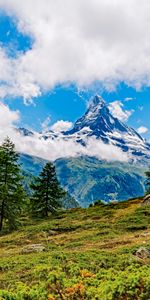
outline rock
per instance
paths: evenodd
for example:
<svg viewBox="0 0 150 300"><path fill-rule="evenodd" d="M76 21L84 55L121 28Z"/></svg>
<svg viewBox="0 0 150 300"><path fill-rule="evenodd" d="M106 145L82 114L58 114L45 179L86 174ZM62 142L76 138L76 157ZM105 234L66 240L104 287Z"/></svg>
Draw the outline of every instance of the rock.
<svg viewBox="0 0 150 300"><path fill-rule="evenodd" d="M44 246L41 244L31 244L26 246L22 249L21 253L23 254L35 252L41 252L45 251L45 246Z"/></svg>
<svg viewBox="0 0 150 300"><path fill-rule="evenodd" d="M49 230L48 232L48 236L53 236L57 234L56 231L52 230Z"/></svg>
<svg viewBox="0 0 150 300"><path fill-rule="evenodd" d="M150 194L149 194L145 196L143 200L142 205L150 205Z"/></svg>
<svg viewBox="0 0 150 300"><path fill-rule="evenodd" d="M135 256L139 258L144 259L150 258L150 252L147 248L143 247L141 247L136 251Z"/></svg>
<svg viewBox="0 0 150 300"><path fill-rule="evenodd" d="M145 237L150 235L150 232L144 232L140 235L144 237Z"/></svg>

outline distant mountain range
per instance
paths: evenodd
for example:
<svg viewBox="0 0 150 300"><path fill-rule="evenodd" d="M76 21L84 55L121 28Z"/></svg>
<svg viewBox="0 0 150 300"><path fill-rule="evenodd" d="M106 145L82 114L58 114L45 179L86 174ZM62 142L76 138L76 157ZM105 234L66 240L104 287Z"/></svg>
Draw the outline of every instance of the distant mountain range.
<svg viewBox="0 0 150 300"><path fill-rule="evenodd" d="M96 141L100 141L108 145L113 146L122 150L122 152L128 155L129 162L125 163L117 162L110 162L92 157L84 156L72 158L63 158L59 159L55 162L58 176L63 186L68 190L70 194L76 198L83 207L98 199L102 199L108 202L112 200L123 200L141 195L144 193L144 180L145 182L144 171L148 167L150 156L150 144L146 141L132 128L123 123L112 115L107 104L100 96L96 95L91 102L85 114L79 119L75 123L71 130L64 132L54 132L50 130L39 134L39 138L48 139L55 139L72 140L80 144L85 147L90 138L94 137ZM33 174L38 173L44 160L22 155L22 161L25 169L32 172ZM19 128L20 132L24 135L34 135L34 133L23 128Z"/></svg>

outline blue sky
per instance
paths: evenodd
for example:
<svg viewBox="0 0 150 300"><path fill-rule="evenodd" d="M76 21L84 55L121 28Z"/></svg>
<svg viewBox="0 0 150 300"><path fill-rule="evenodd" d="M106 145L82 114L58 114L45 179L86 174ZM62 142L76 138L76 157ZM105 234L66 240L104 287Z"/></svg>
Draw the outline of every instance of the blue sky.
<svg viewBox="0 0 150 300"><path fill-rule="evenodd" d="M12 110L19 110L21 113L21 122L20 126L24 126L28 128L32 128L35 130L41 130L41 123L49 116L51 120L50 124L52 124L59 120L69 121L74 122L84 113L87 108L87 103L90 98L97 92L97 90L93 91L85 92L78 93L77 88L72 86L67 88L60 87L51 92L44 95L35 99L33 104L29 105L24 105L22 99L7 99L6 103L7 103ZM142 91L136 92L135 89L127 87L122 83L115 92L108 92L104 91L100 93L107 103L110 103L119 100L124 104L123 110L135 110L129 118L127 122L128 125L136 129L144 125L146 128L150 128L150 89L148 88ZM150 139L150 133L148 132L143 135L144 137ZM132 100L126 101L125 98L132 98Z"/></svg>
<svg viewBox="0 0 150 300"><path fill-rule="evenodd" d="M133 87L128 87L128 82L121 78L113 89L105 87L100 80L96 80L96 84L92 82L89 84L84 84L84 88L78 83L80 78L78 78L76 83L75 80L71 80L69 76L69 83L65 84L61 83L57 84L60 80L56 78L56 84L48 83L48 79L43 83L43 78L37 79L33 82L40 86L41 92L39 93L36 85L36 97L31 93L25 100L24 91L20 95L17 89L12 87L10 93L6 93L2 99L3 102L8 105L11 110L19 110L21 117L18 125L36 130L41 130L41 125L47 117L50 117L50 125L54 124L56 121L61 120L74 122L78 118L85 112L88 100L92 95L99 94L109 103L116 101L120 103L122 111L130 111L131 115L126 122L130 126L134 127L136 129L143 127L147 128L147 132L143 133L143 137L150 139L150 87L144 84L140 86L129 84ZM31 33L29 28L24 24L22 28L20 24L21 16L21 11L20 15L7 13L7 10L1 10L0 15L0 47L5 53L9 62L14 63L15 60L21 57L31 50L37 45L36 38L36 33ZM1 78L0 83L1 81L2 86L4 81L8 88L12 84L5 79ZM52 67L49 64L49 69ZM53 72L53 68L50 74ZM27 80L27 86L29 84ZM30 69L32 70L32 65Z"/></svg>
<svg viewBox="0 0 150 300"><path fill-rule="evenodd" d="M18 31L16 26L17 20L13 17L7 16L4 12L0 11L0 43L1 47L5 48L7 53L8 53L8 56L15 57L19 51L21 52L23 51L24 52L30 49L32 46L33 41L32 40L30 36L24 35L20 32Z"/></svg>

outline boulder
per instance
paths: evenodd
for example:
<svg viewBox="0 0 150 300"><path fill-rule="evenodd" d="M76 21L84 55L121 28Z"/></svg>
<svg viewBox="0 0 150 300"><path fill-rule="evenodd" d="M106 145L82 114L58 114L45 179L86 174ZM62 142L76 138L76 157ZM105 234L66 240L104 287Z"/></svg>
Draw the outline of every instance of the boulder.
<svg viewBox="0 0 150 300"><path fill-rule="evenodd" d="M141 247L136 251L135 256L139 258L144 259L150 258L150 252L147 248L143 247Z"/></svg>
<svg viewBox="0 0 150 300"><path fill-rule="evenodd" d="M49 236L53 236L57 234L57 232L53 230L49 230L47 234Z"/></svg>
<svg viewBox="0 0 150 300"><path fill-rule="evenodd" d="M144 237L145 237L150 235L150 232L144 232L140 235Z"/></svg>
<svg viewBox="0 0 150 300"><path fill-rule="evenodd" d="M21 253L23 254L35 252L41 252L45 251L45 246L44 246L41 244L31 244L26 246L22 249Z"/></svg>
<svg viewBox="0 0 150 300"><path fill-rule="evenodd" d="M143 200L142 205L150 205L150 194L149 194L145 196Z"/></svg>

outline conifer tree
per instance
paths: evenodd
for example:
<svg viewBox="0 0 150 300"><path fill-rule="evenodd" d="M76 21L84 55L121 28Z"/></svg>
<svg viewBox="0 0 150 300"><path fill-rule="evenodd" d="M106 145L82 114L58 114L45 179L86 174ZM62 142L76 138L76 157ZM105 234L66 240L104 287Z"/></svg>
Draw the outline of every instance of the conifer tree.
<svg viewBox="0 0 150 300"><path fill-rule="evenodd" d="M47 217L49 212L53 213L54 212L55 212L58 207L61 207L60 201L59 201L66 193L61 187L58 181L56 174L55 166L50 162L48 162L44 167L39 176L39 177L35 178L34 183L32 183L31 187L33 191L33 193L31 199L32 211L33 215L43 217Z"/></svg>
<svg viewBox="0 0 150 300"><path fill-rule="evenodd" d="M15 145L11 141L8 136L4 141L2 145L0 147L0 231L1 231L3 227L4 221L8 222L9 229L11 230L16 228L17 220L17 218L20 213L23 201L25 197L25 193L22 186L21 179L22 181L20 165L18 164L18 160L19 156L16 152L15 149Z"/></svg>

